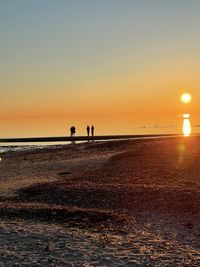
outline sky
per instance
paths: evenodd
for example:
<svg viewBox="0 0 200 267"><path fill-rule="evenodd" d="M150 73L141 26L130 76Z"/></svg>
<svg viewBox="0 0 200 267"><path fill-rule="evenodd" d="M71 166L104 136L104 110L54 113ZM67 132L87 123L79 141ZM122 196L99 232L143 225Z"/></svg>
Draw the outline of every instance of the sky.
<svg viewBox="0 0 200 267"><path fill-rule="evenodd" d="M200 0L67 0L0 0L0 97L1 101L0 110L0 136L22 136L26 128L31 130L26 135L62 134L71 123L75 123L83 128L87 123L101 123L101 132L108 130L110 125L118 131L125 133L140 124L165 124L178 122L181 114L187 112L191 113L194 123L199 124L200 107L199 103L200 97L200 37L199 33L200 23ZM193 100L187 106L180 102L180 95L186 91L192 94ZM46 120L46 125L38 130ZM66 120L69 124L62 125Z"/></svg>

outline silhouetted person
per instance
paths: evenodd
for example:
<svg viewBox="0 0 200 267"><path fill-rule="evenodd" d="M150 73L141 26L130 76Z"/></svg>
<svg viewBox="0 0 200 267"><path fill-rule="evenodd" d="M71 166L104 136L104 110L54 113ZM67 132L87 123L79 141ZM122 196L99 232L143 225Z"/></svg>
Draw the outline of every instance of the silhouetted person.
<svg viewBox="0 0 200 267"><path fill-rule="evenodd" d="M75 126L71 126L70 130L70 134L72 138L75 134L76 132L76 130ZM75 144L75 141L73 140L70 142L73 144Z"/></svg>
<svg viewBox="0 0 200 267"><path fill-rule="evenodd" d="M91 133L93 139L94 136L94 126L92 124L91 129Z"/></svg>
<svg viewBox="0 0 200 267"><path fill-rule="evenodd" d="M76 131L75 125L74 127L73 125L70 129L70 135L73 136L75 135Z"/></svg>
<svg viewBox="0 0 200 267"><path fill-rule="evenodd" d="M70 127L70 136L73 136L73 127L74 126Z"/></svg>
<svg viewBox="0 0 200 267"><path fill-rule="evenodd" d="M88 125L86 129L87 131L87 135L89 138L90 132L90 127Z"/></svg>

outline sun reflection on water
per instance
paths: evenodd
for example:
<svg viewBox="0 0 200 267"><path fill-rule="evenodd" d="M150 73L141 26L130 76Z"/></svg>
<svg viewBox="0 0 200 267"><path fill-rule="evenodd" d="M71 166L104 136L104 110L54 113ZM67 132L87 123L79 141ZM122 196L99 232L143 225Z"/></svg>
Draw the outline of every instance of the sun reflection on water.
<svg viewBox="0 0 200 267"><path fill-rule="evenodd" d="M183 114L183 135L186 136L190 136L191 134L191 126L190 121L189 117L190 119L190 114Z"/></svg>

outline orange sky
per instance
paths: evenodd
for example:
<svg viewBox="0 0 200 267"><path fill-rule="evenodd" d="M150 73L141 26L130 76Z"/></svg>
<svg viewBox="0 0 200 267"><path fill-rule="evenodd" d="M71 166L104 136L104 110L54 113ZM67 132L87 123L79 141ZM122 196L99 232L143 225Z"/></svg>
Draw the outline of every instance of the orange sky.
<svg viewBox="0 0 200 267"><path fill-rule="evenodd" d="M53 2L36 0L27 2L23 0L19 2L13 1L4 1L0 3L0 23L1 27L0 62L0 120L7 125L14 121L26 119L30 121L36 119L45 120L62 120L67 119L80 125L84 122L105 119L105 126L111 117L118 124L127 121L127 125L136 123L140 120L141 124L156 123L168 123L169 117L174 124L179 115L186 112L191 113L195 124L199 124L200 76L200 42L199 31L200 19L198 11L200 7L200 2L194 0L188 1L128 1L93 1L87 0L74 3L70 1ZM194 100L187 106L180 102L180 95L186 91L192 94ZM18 134L17 130L12 129L13 134Z"/></svg>

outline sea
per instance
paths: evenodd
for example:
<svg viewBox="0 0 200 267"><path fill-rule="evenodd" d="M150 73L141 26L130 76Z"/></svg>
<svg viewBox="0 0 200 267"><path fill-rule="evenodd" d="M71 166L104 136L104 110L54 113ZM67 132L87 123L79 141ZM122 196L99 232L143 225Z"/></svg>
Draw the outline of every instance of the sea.
<svg viewBox="0 0 200 267"><path fill-rule="evenodd" d="M69 130L72 125L76 125L76 136L82 136L86 135L86 127L93 125L95 126L95 135L133 135L166 134L177 134L181 135L183 132L183 120L182 116L176 116L175 118L169 117L150 118L152 120L145 120L141 118L119 117L119 118L105 117L89 119L90 118L78 118L40 119L36 119L32 120L28 119L20 120L5 120L0 122L0 138L17 138L40 137L69 136L70 134ZM21 151L50 148L56 146L61 146L70 144L70 142L66 142L24 143L0 143L0 154L10 151ZM192 134L196 134L200 132L200 125L197 124L197 121L191 121Z"/></svg>

